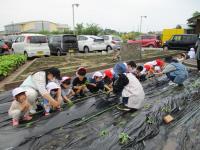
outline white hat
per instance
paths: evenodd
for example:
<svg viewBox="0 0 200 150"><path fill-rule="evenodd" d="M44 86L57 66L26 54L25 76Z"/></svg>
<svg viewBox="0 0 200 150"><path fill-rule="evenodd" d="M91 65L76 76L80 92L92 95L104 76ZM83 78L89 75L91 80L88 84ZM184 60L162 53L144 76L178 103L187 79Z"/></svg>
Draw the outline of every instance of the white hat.
<svg viewBox="0 0 200 150"><path fill-rule="evenodd" d="M100 72L98 71L94 73L92 78L94 79L94 77L103 77L103 74Z"/></svg>
<svg viewBox="0 0 200 150"><path fill-rule="evenodd" d="M21 93L25 92L27 91L20 87L17 88L15 88L12 92L13 97L14 97Z"/></svg>
<svg viewBox="0 0 200 150"><path fill-rule="evenodd" d="M190 51L194 51L196 50L192 47L191 49L190 47Z"/></svg>
<svg viewBox="0 0 200 150"><path fill-rule="evenodd" d="M154 70L155 68L155 71L160 71L162 69L158 66L155 66Z"/></svg>
<svg viewBox="0 0 200 150"><path fill-rule="evenodd" d="M54 89L59 89L61 87L59 85L54 82L49 82L51 83L48 83L46 87L48 91L49 92Z"/></svg>
<svg viewBox="0 0 200 150"><path fill-rule="evenodd" d="M62 77L61 83L62 83L66 80L70 79L72 78L65 76L67 77Z"/></svg>

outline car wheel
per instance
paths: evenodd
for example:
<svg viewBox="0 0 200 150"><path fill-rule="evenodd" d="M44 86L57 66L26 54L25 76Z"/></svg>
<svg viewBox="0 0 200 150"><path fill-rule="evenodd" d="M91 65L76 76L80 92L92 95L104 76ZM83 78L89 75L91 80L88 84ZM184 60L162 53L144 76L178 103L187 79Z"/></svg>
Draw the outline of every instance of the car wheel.
<svg viewBox="0 0 200 150"><path fill-rule="evenodd" d="M112 50L112 47L111 46L107 46L106 51L108 51Z"/></svg>
<svg viewBox="0 0 200 150"><path fill-rule="evenodd" d="M154 48L154 46L153 45L149 45L149 48Z"/></svg>
<svg viewBox="0 0 200 150"><path fill-rule="evenodd" d="M61 51L59 50L57 50L57 56L61 56Z"/></svg>
<svg viewBox="0 0 200 150"><path fill-rule="evenodd" d="M84 47L84 51L85 53L89 53L89 49L86 45L86 47Z"/></svg>
<svg viewBox="0 0 200 150"><path fill-rule="evenodd" d="M165 51L167 51L169 49L168 46L164 46L163 49Z"/></svg>

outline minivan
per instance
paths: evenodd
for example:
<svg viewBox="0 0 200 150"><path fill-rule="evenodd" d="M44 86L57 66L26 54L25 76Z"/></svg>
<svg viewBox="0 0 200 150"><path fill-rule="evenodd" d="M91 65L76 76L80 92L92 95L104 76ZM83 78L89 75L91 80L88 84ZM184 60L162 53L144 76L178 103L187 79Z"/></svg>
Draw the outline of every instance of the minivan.
<svg viewBox="0 0 200 150"><path fill-rule="evenodd" d="M163 49L166 50L170 49L181 50L187 50L187 51L191 49L189 48L195 47L195 44L198 38L198 35L194 34L176 34L178 35L173 35L170 40L166 41L163 45Z"/></svg>
<svg viewBox="0 0 200 150"><path fill-rule="evenodd" d="M77 36L75 35L70 35L64 34L66 35L53 35L48 37L49 46L51 54L53 55L62 56L60 55L65 55L69 52L78 52L78 45Z"/></svg>
<svg viewBox="0 0 200 150"><path fill-rule="evenodd" d="M47 37L45 35L39 34L22 34L18 36L15 41L12 45L12 49L13 53L16 53L23 54L29 58L29 57L42 56L50 56L50 51L48 46Z"/></svg>

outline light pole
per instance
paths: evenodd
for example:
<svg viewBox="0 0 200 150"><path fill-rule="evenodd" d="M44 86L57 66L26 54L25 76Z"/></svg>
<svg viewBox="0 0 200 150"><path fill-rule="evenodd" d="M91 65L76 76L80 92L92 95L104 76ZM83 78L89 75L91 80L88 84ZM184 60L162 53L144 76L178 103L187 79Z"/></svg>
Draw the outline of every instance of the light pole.
<svg viewBox="0 0 200 150"><path fill-rule="evenodd" d="M79 7L80 4L76 3L72 4L73 17L73 31L75 35L75 19L74 10L74 6Z"/></svg>
<svg viewBox="0 0 200 150"><path fill-rule="evenodd" d="M142 31L142 20L143 18L147 18L147 16L139 16L141 17L140 24L140 34Z"/></svg>

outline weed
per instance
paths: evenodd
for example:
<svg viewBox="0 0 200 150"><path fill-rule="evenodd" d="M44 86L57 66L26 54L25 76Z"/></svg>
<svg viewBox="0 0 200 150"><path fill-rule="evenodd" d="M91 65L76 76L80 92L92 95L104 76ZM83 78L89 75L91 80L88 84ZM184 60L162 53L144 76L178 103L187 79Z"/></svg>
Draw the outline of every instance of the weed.
<svg viewBox="0 0 200 150"><path fill-rule="evenodd" d="M120 144L127 144L128 142L131 138L127 133L122 132L121 134L120 132L119 138Z"/></svg>
<svg viewBox="0 0 200 150"><path fill-rule="evenodd" d="M103 137L107 136L109 133L107 130L103 130L100 132L100 136Z"/></svg>
<svg viewBox="0 0 200 150"><path fill-rule="evenodd" d="M152 118L154 117L148 116L146 120L147 123L150 124L155 124L155 120Z"/></svg>
<svg viewBox="0 0 200 150"><path fill-rule="evenodd" d="M152 106L149 104L145 104L144 107L146 109L148 109Z"/></svg>
<svg viewBox="0 0 200 150"><path fill-rule="evenodd" d="M162 112L166 112L167 113L171 112L171 110L170 106L164 106L161 110Z"/></svg>

